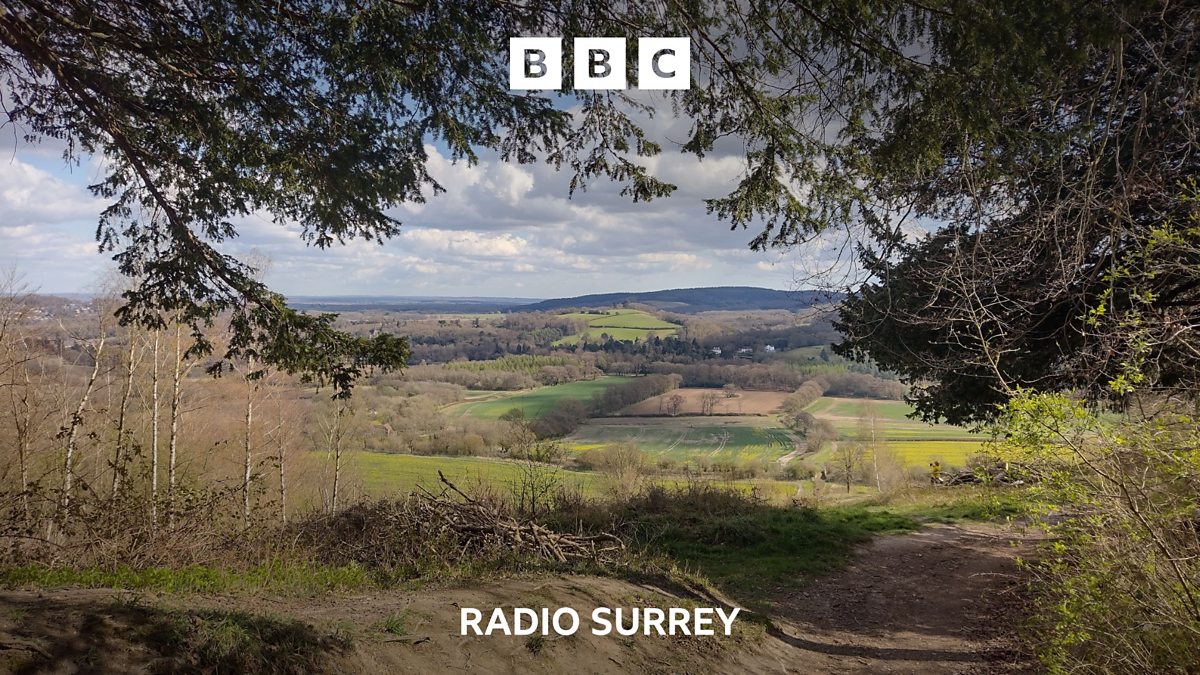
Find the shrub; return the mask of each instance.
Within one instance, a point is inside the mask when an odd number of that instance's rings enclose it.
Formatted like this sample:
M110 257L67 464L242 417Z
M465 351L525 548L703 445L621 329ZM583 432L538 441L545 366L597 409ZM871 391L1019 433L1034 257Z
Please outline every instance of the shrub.
M1103 415L1064 395L1024 393L1009 403L997 429L999 439L991 448L1005 458L1020 460L1039 480L1038 495L1045 501L1037 522L1052 535L1040 558L1028 564L1036 579L1035 619L1041 641L1040 656L1052 672L1192 672L1200 659L1200 437L1200 430L1188 411L1173 410L1168 403L1149 417Z

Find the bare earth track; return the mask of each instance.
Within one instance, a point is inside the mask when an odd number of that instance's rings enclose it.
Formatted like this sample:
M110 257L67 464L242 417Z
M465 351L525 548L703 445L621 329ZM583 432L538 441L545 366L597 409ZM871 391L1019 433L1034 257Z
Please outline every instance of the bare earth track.
M297 619L309 626L322 665L305 669L332 672L458 672L925 673L1008 673L1036 671L1028 656L1018 650L1014 632L1022 612L1011 536L995 526L933 526L913 534L876 538L846 569L796 590L774 592L770 605L772 621L764 637L752 621L743 620L739 638L613 638L580 634L536 644L519 637L462 637L457 634L458 606L573 606L585 617L593 606L678 605L660 589L612 579L574 576L490 582L475 588L383 592L315 599L212 596L161 596L150 593L78 589L2 591L0 599L0 672L150 672L190 667L172 658L175 645L155 641L171 611L236 610ZM371 627L398 611L411 617L406 635L388 636ZM333 625L354 636L349 644L317 646ZM712 599L690 598L693 604L712 605Z
M996 526L974 525L938 526L905 535L878 538L866 547L847 569L812 583L797 593L781 595L772 605L780 627L770 633L793 649L789 672L862 673L1001 673L1036 672L1035 664L1018 647L1016 631L1022 617L1021 580L1013 557L1029 547Z

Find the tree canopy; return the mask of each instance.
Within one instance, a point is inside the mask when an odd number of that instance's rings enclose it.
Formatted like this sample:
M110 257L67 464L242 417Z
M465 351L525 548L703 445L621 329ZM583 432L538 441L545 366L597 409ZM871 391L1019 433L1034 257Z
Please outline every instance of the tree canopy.
M884 286L870 285L847 306L847 352L869 354L917 379L947 375L891 360L864 302L878 308L894 263L915 250L902 233L930 220L970 234L998 222L1055 223L1068 234L1080 213L1097 226L1058 256L1063 267L1103 252L1108 207L1069 198L1074 188L1108 196L1132 168L1187 160L1190 147L1178 145L1178 128L1190 129L1193 11L1188 4L931 0L668 2L361 0L220 0L208 3L0 0L0 59L6 120L33 142L50 137L65 142L67 160L103 154L108 173L91 189L111 202L98 223L97 240L133 281L121 318L153 323L168 313L198 326L227 311L235 316L229 359L253 352L281 362L294 346L345 346L325 319L293 312L220 246L237 235L239 219L255 212L299 226L307 243L324 248L355 238L382 241L399 232L392 208L442 191L427 169L426 142L443 144L455 160L473 162L485 148L513 162L547 161L574 175L573 192L598 179L616 180L632 200L654 199L675 190L648 171L646 159L673 141L651 137L643 129L645 118L665 108L643 92L565 90L556 95L507 91L507 38L531 35L562 36L568 54L573 36L630 37L679 35L692 38L693 88L666 94L671 113L689 119L691 131L671 148L701 157L735 146L746 164L731 192L707 200L708 211L734 228L753 228L752 248L798 246L832 227L863 228L867 268ZM343 355L314 369L323 378L360 359ZM356 342L355 351L401 357L403 344L377 350ZM1050 286L1074 283L1061 275Z
M862 250L862 261L873 279L851 295L841 308L842 354L865 354L916 384L915 401L923 416L961 422L986 420L1020 390L1075 392L1092 400L1123 399L1135 389L1188 394L1200 384L1200 357L1195 332L1200 304L1200 217L1196 196L1200 56L1196 30L1200 9L1189 3L1121 3L1095 5L1096 17L1088 18L1084 2L1079 13L1062 16L1061 27L1089 38L1047 62L1047 69L1022 75L1022 87L1014 98L987 99L998 108L982 130L938 124L917 106L910 114L929 126L925 135L931 147L958 148L957 154L891 174L889 189L912 196L915 211L940 223L932 237L917 240L876 224L874 246Z

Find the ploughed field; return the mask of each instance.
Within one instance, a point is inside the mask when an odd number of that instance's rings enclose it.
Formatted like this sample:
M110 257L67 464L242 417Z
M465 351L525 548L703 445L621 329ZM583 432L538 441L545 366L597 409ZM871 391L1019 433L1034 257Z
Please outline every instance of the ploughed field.
M670 400L677 395L681 399L679 408L674 415L701 415L704 411L704 397L715 395L712 413L716 415L769 415L776 412L790 393L784 392L756 391L738 391L734 397L727 396L723 390L689 387L674 390L661 395L652 397L623 409L619 414L626 416L646 416L669 415L671 411Z
M777 414L788 392L739 391L732 398L720 389L681 388L625 408L615 416L590 419L565 440L569 449L579 452L621 443L631 443L651 457L700 466L716 462L748 463L802 458L815 467L829 461L834 445L828 442L814 455L802 456L798 437L787 430ZM943 424L933 425L906 417L913 409L902 401L833 397L823 397L805 409L816 417L828 421L838 433L837 443L854 442L865 433L874 415L876 434L904 464L921 468L936 460L946 466L961 466L982 449L984 437L961 427ZM607 387L630 379L622 376L606 376L593 380L568 383L518 392L473 392L469 400L450 407L451 414L493 420L516 407L530 418L546 412L566 397L586 402ZM702 415L706 394L713 400L712 415ZM671 415L670 398L680 396L678 409Z

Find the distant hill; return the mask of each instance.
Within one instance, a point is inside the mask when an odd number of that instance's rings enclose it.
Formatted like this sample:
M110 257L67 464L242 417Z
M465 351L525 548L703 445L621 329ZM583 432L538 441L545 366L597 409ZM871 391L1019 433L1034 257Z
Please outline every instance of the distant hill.
M288 298L289 304L299 309L330 312L369 311L381 311L431 313L487 313L519 310L522 306L539 301L531 298L411 296L378 296L355 295L351 296L294 296Z
M755 309L780 309L796 311L840 300L841 294L822 291L785 291L758 287L725 286L665 290L645 292L606 293L554 299L475 296L452 297L440 296L381 296L359 295L331 296L290 296L288 303L299 309L330 312L383 311L425 313L476 313L550 311L573 308L609 308L626 303L637 304L661 310L687 314L709 311ZM44 305L60 304L73 306L91 299L94 295L79 293L59 293L51 295L38 296L37 304Z
M628 303L646 305L658 309L682 313L694 313L706 311L755 309L783 309L797 311L817 305L840 300L840 294L818 291L784 291L764 288L739 286L674 289L646 292L620 293L608 293L547 300L515 308L519 311L550 311L571 308L601 308Z

